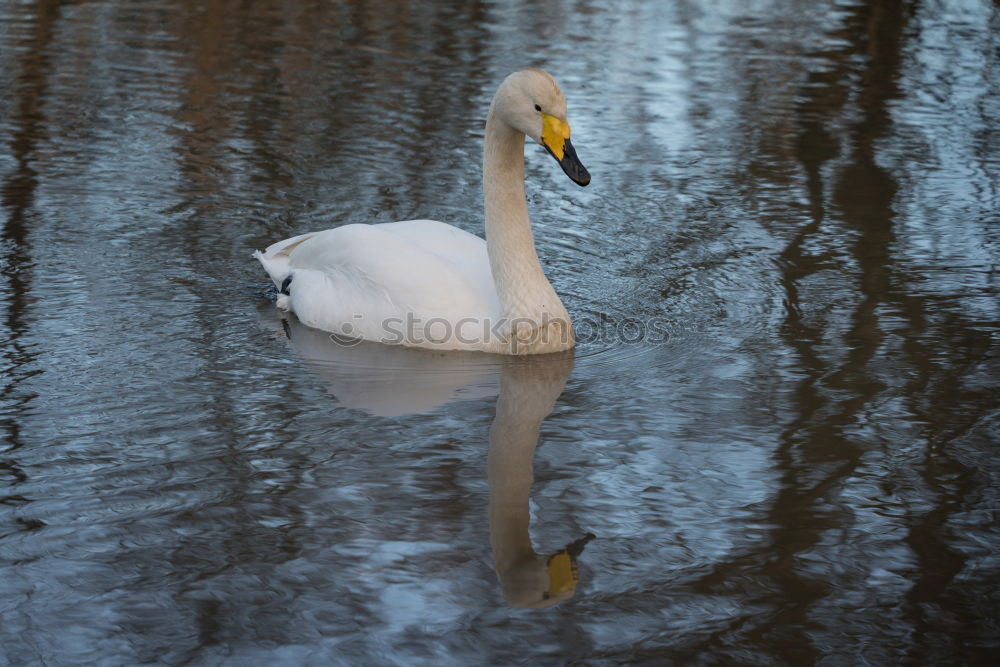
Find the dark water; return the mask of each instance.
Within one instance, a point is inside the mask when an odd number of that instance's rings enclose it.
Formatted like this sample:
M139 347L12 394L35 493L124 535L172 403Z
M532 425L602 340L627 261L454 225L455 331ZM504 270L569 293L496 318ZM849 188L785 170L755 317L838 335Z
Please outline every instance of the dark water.
M237 2L41 1L0 3L1 382L0 399L0 659L11 665L232 664L991 664L1000 650L998 318L1000 11L987 0L844 2ZM431 355L363 346L348 353L294 322L283 328L250 252L289 235L346 223L433 217L481 234L480 155L485 111L498 81L525 63L551 70L567 92L575 146L595 179L585 191L571 184L539 147L528 146L528 192L542 262L585 338L574 357L513 362L475 355ZM552 592L548 572L573 548L580 582Z

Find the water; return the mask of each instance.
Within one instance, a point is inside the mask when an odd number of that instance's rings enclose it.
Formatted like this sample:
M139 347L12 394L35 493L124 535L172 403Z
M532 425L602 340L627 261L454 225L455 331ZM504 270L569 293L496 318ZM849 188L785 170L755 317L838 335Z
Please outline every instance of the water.
M0 6L0 129L2 390L0 394L0 657L11 665L40 664L991 664L1000 643L998 532L997 251L1000 12L986 0L936 2L546 3L109 2L61 3L40 0ZM594 180L577 189L539 147L527 147L528 192L540 255L583 340L574 355L528 361L336 346L292 321L283 327L250 252L289 235L345 223L432 217L481 234L480 156L485 110L499 80L525 63L551 70L567 91L574 143Z

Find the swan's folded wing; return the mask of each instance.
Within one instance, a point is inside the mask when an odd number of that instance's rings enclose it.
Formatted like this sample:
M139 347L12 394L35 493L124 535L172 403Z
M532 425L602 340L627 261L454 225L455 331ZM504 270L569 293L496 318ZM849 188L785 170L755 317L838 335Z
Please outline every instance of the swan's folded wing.
M499 309L484 243L481 239L470 242L467 234L439 223L435 226L421 225L399 232L404 223L391 223L386 225L348 225L315 234L299 243L289 254L289 267L293 272L302 269L320 272L327 276L330 286L330 300L337 303L342 312L361 313L377 312L381 316L429 318L443 318L453 321L467 317L486 318ZM291 290L294 304L297 300L294 281Z

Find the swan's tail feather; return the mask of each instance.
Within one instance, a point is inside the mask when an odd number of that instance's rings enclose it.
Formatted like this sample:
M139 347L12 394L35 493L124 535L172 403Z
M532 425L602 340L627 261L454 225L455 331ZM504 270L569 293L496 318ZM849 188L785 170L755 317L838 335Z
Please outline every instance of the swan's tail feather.
M292 250L301 243L307 240L317 233L313 232L300 235L283 240L268 246L265 251L255 251L253 255L262 265L275 285L284 293L279 295L278 304L281 308L283 301L287 307L288 297L286 280L290 279L291 271L289 264L289 258Z
M258 250L252 254L262 265L276 287L280 288L285 278L289 276L291 272L287 257L272 258Z
M254 257L259 260L279 291L276 302L277 307L285 311L290 310L290 296L289 287L292 281L293 274L288 265L288 257L268 258L266 254L259 251L254 251Z

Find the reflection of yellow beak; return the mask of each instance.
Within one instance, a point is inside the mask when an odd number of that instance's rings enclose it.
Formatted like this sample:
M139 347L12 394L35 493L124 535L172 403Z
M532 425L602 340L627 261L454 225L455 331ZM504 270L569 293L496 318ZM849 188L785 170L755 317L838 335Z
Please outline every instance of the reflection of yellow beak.
M556 159L561 161L564 156L564 146L566 141L570 136L570 128L568 122L547 114L543 114L542 143L553 155Z
M555 554L548 559L548 571L550 584L548 591L550 595L574 590L577 584L579 575L570 555L564 551Z

